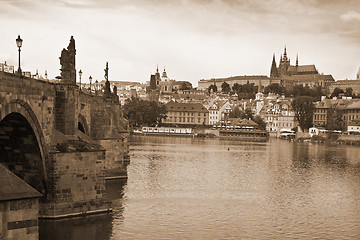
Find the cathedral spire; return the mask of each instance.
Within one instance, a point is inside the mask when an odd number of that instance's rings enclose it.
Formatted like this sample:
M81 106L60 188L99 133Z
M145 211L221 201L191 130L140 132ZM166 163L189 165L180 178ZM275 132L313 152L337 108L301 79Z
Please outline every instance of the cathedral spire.
M277 77L278 75L277 67L275 59L275 54L273 54L272 67L271 65L270 77Z
M284 51L284 55L283 59L286 61L287 60L287 56L286 47L285 45Z

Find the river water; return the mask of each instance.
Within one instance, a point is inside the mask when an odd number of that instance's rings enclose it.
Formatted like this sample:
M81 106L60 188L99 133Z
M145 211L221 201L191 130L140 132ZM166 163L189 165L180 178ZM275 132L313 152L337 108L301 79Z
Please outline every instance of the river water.
M83 239L241 239L360 239L360 148L352 146L297 143L272 138L266 143L257 143L230 141L215 139L157 137L132 136L130 150L131 162L128 168L128 181L107 181L107 193L109 198L114 200L114 210L111 214L68 220L40 222L40 239L64 239L68 240Z

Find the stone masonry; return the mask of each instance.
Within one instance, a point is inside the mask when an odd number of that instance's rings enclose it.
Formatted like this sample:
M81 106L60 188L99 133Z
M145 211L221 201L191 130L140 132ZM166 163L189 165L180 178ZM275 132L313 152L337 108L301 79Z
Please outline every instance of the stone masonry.
M58 83L49 82L8 73L0 72L0 142L0 163L8 167L13 166L19 176L29 176L22 180L33 179L29 184L40 191L44 196L40 199L40 216L50 218L70 216L77 214L92 213L109 210L110 206L103 198L105 191L105 180L106 176L112 177L121 175L126 176L126 166L129 162L127 122L122 116L121 108L115 91L111 92L109 88L104 94L96 95L80 91L79 87L75 85L76 80L75 57L75 41L72 36L68 48L63 50L60 59L62 80ZM27 142L29 147L25 149L19 147L19 142ZM21 132L26 132L26 137L18 138Z

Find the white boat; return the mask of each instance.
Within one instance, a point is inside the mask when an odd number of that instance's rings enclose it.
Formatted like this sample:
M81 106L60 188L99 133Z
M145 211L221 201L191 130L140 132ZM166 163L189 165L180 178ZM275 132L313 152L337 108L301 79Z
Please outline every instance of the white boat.
M281 128L279 137L282 139L294 139L296 135L295 131L294 131L290 129L282 129Z
M190 128L185 128L167 127L142 127L142 131L141 131L143 135L164 135L183 136L193 136L192 129Z

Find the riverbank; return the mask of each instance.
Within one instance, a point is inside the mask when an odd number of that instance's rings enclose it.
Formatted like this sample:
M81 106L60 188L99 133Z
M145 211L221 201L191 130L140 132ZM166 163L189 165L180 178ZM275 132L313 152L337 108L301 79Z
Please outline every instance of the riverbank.
M326 134L310 136L305 134L297 135L296 140L296 141L303 142L310 141L308 142L319 143L342 144L349 145L360 145L360 136L356 135L338 134L330 133L332 134Z

